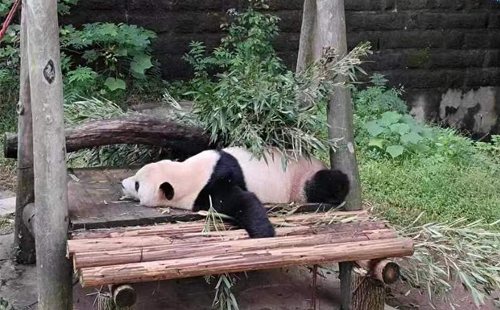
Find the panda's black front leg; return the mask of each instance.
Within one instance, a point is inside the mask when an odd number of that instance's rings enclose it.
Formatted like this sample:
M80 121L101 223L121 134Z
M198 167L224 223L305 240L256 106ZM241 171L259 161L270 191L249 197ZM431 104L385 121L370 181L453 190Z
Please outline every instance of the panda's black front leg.
M239 186L233 186L226 194L219 207L221 210L216 210L235 218L238 222L248 233L251 238L260 238L273 237L275 234L274 228L269 219L266 210L255 194L254 193L242 190Z

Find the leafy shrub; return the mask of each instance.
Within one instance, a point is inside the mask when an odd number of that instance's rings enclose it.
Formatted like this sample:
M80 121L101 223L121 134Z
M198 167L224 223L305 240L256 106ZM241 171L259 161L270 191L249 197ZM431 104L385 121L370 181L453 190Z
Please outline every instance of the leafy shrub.
M153 67L152 58L150 54L150 41L156 37L154 32L141 28L135 25L104 23L85 24L80 31L70 25L61 28L61 50L71 53L63 56L71 58L64 60L64 68L68 68L68 77L66 86L80 95L89 95L98 90L103 94L124 91L127 87L126 81L146 79L147 70ZM73 57L76 52L84 66L73 67ZM93 85L88 85L91 76L101 77L102 81L94 79ZM96 89L97 85L103 85L107 88ZM88 90L82 93L84 89Z
M151 58L151 42L157 35L153 32L134 25L106 23L85 24L82 29L76 29L71 25L61 27L60 33L61 51L61 66L64 78L65 99L69 101L75 100L80 96L90 97L99 94L108 98L118 98L126 94L125 89L130 93L156 93L157 98L161 98L161 92L157 89L165 87L159 75L158 62ZM19 25L12 24L0 45L0 91L17 94L19 70ZM79 0L58 0L58 11L60 15L69 14L70 7L76 4ZM0 16L7 14L11 7L13 0L0 0Z
M341 60L336 58L332 51L326 53L322 59L300 74L287 70L282 61L276 54L271 42L278 33L278 17L272 15L260 13L251 5L248 10L236 16L220 46L207 56L206 48L202 43L196 42L191 43L191 51L183 58L194 67L195 78L191 81L194 91L190 92L196 102L193 111L214 141L221 141L231 145L244 146L257 156L262 156L270 147L276 147L284 153L286 159L300 154L307 156L317 152L328 153L329 149L335 146L335 142L323 137L321 133L326 125L319 112L332 85L333 78L340 74L352 75L352 71L360 62L358 58L368 53L369 45L363 44ZM214 78L210 78L210 72L221 72ZM305 96L308 104L298 104Z
M425 150L426 146L423 143L424 140L433 138L432 130L416 123L411 115L407 114L403 115L396 112L389 111L382 114L380 119L372 121L366 123L366 128L371 138L368 143L369 147L375 148L381 152L389 155L393 158L399 157L405 153Z
M388 81L382 74L373 74L370 78L371 85L362 90L356 90L353 95L353 100L355 107L357 117L367 120L372 120L380 117L384 112L393 111L402 114L408 113L408 110L406 104L401 97L403 90L394 88L387 88L386 84Z

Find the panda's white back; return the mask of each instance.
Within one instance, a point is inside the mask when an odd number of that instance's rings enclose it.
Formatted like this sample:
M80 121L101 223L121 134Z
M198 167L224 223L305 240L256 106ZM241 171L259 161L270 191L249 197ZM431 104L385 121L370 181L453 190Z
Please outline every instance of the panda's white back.
M284 171L281 160L281 155L276 151L273 156L266 155L267 163L263 158L258 160L246 149L235 147L222 150L236 158L242 170L247 188L247 190L254 193L262 203L278 203L305 202L304 187L305 183L309 179L318 171L325 168L320 161L313 159L311 162L303 158L298 161L290 161Z

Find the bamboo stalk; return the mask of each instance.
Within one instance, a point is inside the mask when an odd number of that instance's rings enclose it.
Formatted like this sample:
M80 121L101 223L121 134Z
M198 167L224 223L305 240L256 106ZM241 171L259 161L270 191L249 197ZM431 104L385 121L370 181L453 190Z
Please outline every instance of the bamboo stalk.
M108 243L105 247L98 249L92 249L92 252L76 252L73 257L75 271L81 268L144 262L175 259L184 259L193 257L211 255L215 256L229 253L237 254L243 251L249 251L266 250L291 247L298 247L324 245L329 245L353 242L396 238L395 233L389 230L373 234L369 231L366 231L353 234L352 232L332 233L313 235L307 235L289 236L260 239L250 239L226 241L198 242L193 242L185 243L184 240L177 240L167 245L136 246L140 242L142 238L134 238L137 243L134 247L129 242L122 244L124 246L115 250L109 250L104 248L114 247L115 243ZM112 241L118 241L122 239L112 239Z
M80 283L85 287L111 284L145 282L206 275L268 269L301 265L310 265L328 262L339 262L391 257L407 256L413 254L413 241L409 238L400 238L385 240L375 240L337 244L333 247L329 244L291 248L249 251L242 248L239 254L206 255L187 258L98 267L84 268L80 270Z

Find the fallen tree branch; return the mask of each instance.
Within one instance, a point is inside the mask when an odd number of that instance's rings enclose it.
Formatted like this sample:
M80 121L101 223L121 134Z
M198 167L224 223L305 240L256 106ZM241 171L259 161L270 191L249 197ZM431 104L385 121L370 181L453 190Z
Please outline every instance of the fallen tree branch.
M172 121L162 119L152 116L133 117L92 121L84 124L69 127L65 130L66 140L66 152L74 152L83 149L87 149L99 146L121 144L140 144L156 146L180 150L193 155L199 152L214 147L210 142L210 138L201 128L189 126ZM17 133L5 133L4 140L4 154L5 158L17 158Z

